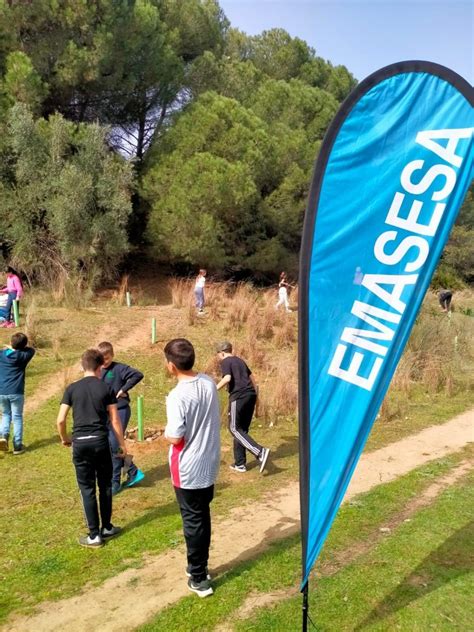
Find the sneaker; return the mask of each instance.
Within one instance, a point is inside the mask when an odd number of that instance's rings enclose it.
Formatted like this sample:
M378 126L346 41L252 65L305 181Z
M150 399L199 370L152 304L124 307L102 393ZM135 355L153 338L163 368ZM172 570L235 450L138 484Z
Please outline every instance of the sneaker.
M100 535L98 535L93 538L89 537L91 536L89 535L85 536L81 536L79 539L79 544L82 546L89 548L99 548L103 546L104 546L104 542Z
M211 579L211 575L209 574L208 567L206 567L205 571L207 580L210 581ZM192 576L189 570L189 566L187 566L186 569L186 576L189 578L193 577Z
M18 445L20 446L14 446L13 449L13 455L19 455L24 453L26 449L24 445L22 444Z
M8 452L8 438L4 437L0 437L0 451L6 452L7 450Z
M200 582L196 582L190 577L188 581L188 586L189 590L197 594L200 598L204 598L213 594L213 590L208 580L207 579Z
M263 448L260 458L259 457L260 463L260 473L262 473L265 468L270 451L271 450L267 448Z
M115 495L119 493L122 489L122 487L120 483L113 482L112 485L112 495Z
M109 539L114 537L118 535L122 532L122 528L120 527L111 525L110 529L104 528L101 529L101 537L104 539Z
M127 482L125 484L126 487L131 487L135 485L141 481L145 478L145 475L141 470L137 469L137 471L134 476L128 478Z
M247 469L245 465L237 465L233 464L229 466L232 471L243 473L247 472Z

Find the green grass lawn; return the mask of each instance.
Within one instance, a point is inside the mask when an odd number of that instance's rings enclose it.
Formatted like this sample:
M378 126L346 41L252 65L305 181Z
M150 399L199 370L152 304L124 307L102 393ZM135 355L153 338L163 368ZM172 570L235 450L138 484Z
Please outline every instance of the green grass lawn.
M473 492L467 479L448 489L432 504L403 519L405 509L426 487L456 464L461 454L428 464L395 481L377 488L341 508L316 569L310 589L310 612L319 630L328 632L359 629L388 630L467 630L470 618L469 595L472 579L468 574L473 564L466 561L472 549L472 529L470 523ZM204 602L191 595L164 610L153 620L140 628L140 632L158 632L178 629L182 632L210 631L219 626L229 631L295 632L301 629L301 596L285 598L285 594L297 588L300 576L300 548L299 537L273 544L268 551L257 559L239 565L215 581L215 594ZM273 607L257 607L267 593L276 593L278 604ZM238 611L251 594L254 610L241 619ZM388 524L396 524L389 535L381 534L380 528Z
M146 554L155 554L182 543L180 519L169 479L166 448L160 440L151 447L135 447L137 464L146 472L145 484L119 494L114 502L115 522L127 528L122 537L94 555L77 545L77 538L83 531L82 512L69 451L58 444L55 423L61 392L25 419L25 441L29 448L25 454L18 457L0 454L0 479L2 487L2 502L0 506L0 528L2 532L2 546L0 550L0 621L13 612L26 612L40 601L70 596L91 582L99 583L123 569L141 565ZM135 326L149 316L139 308L130 310L100 302L92 308L72 312L57 308L38 308L38 329L39 350L27 373L27 397L31 398L47 376L74 362L100 330L110 333L111 341L130 334ZM242 480L231 474L227 466L232 462L231 443L228 431L223 430L222 468L213 509L215 516L226 514L230 508L278 488L298 476L297 424L293 416L281 416L271 428L266 420L254 419L252 432L258 441L273 448L269 475L260 476L254 467ZM174 336L188 336L197 348L197 369L204 370L213 357L212 342L226 336L226 322L198 321L191 326L187 321L186 310L168 310L166 319L158 319L158 343L153 349L148 343L116 357L143 370L146 377L133 393L145 395L145 425L163 428L165 421L164 396L174 385L165 372L162 352L163 342ZM435 423L439 423L466 409L472 402L470 391L461 390L451 397L442 392L430 394L419 387L404 404L404 414L375 425L367 449L375 449ZM295 352L293 348L275 349L270 341L263 341L269 353L278 354L290 361ZM342 510L345 516L354 510L360 520L370 520L350 506ZM292 560L299 555L297 543L290 544ZM12 331L0 331L0 343L7 341ZM401 503L406 496L403 487L394 487L401 496ZM276 545L276 551L287 551L286 545ZM332 546L338 546L336 534L332 539ZM398 506L400 501L394 497L391 502ZM294 584L294 565L290 584ZM55 341L58 335L61 341L60 347ZM338 533L343 533L346 527L339 527ZM379 511L386 511L384 501ZM223 407L226 394L221 394Z

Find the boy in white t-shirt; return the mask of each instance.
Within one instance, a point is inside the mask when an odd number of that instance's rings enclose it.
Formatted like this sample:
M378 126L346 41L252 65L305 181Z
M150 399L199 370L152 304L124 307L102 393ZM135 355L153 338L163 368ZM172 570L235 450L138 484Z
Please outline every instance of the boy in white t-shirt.
M195 297L195 303L199 313L202 313L204 310L204 288L206 279L207 271L204 269L200 269L198 275L196 279L194 291Z
M219 402L215 383L209 376L193 371L195 353L192 345L187 339L172 339L164 348L168 371L177 379L177 385L168 395L166 402L167 418L165 437L170 444L169 461L172 481L183 521L183 530L187 548L187 562L188 588L200 597L206 597L213 593L207 569L211 536L210 504L213 498L215 481L218 473L220 460L220 419Z

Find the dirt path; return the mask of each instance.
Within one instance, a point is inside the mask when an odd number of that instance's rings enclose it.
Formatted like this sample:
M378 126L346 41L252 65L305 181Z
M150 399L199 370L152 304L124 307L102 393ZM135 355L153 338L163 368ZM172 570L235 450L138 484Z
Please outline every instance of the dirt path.
M115 340L115 329L111 324L107 324L93 333L93 338L87 342L92 345L97 344L103 340L110 340L114 341L114 347L117 352L149 344L150 336L150 316L155 314L156 310L151 308L144 311L143 321L138 324L133 326L133 330L125 336L117 340ZM39 389L27 397L25 405L25 413L30 414L36 411L52 397L61 391L66 385L80 376L81 369L79 361L74 364L63 368L46 378Z
M376 547L380 540L407 520L419 510L431 504L442 492L462 478L474 468L474 463L467 461L462 462L446 475L441 477L425 489L423 493L410 500L404 508L362 543L339 552L326 564L320 565L316 577L326 577L337 573L341 568L353 563L360 557ZM299 586L294 586L293 588L265 593L258 592L249 594L241 605L232 615L232 621L246 619L253 615L256 609L266 608L299 593ZM227 621L217 626L213 632L231 632L234 628L233 624Z
M47 602L41 605L37 613L31 616L14 619L3 629L18 632L42 632L66 629L70 632L81 632L86 629L116 632L133 629L144 623L163 608L188 594L184 574L185 559L183 548L166 552L149 560L140 569L129 569L106 581L100 586L59 602ZM245 507L235 508L227 519L215 521L211 554L212 572L217 575L245 560L252 558L264 551L272 540L288 537L299 530L299 492L297 483L291 483L279 492L268 495L253 503L251 512ZM362 456L346 496L345 501L382 483L388 482L427 462L457 451L473 440L474 408L442 425L433 426L381 449ZM136 591L127 589L132 585L140 585L140 607L136 602Z

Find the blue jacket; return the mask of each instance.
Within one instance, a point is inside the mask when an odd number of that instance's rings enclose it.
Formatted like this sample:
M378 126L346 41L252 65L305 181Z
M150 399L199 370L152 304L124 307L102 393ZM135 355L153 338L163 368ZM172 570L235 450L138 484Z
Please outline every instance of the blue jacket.
M101 380L108 384L115 396L121 390L127 393L127 397L121 397L117 399L118 407L120 409L127 407L130 403L130 399L127 392L143 379L144 375L139 371L127 365L113 361L107 368L103 368L101 372Z
M25 373L26 367L35 353L35 349L28 347L22 350L4 349L0 351L0 395L24 395L25 385Z

